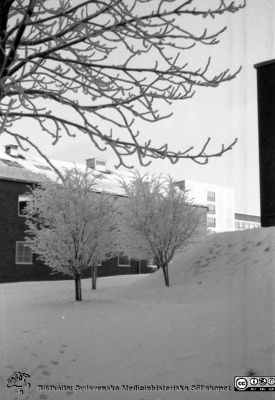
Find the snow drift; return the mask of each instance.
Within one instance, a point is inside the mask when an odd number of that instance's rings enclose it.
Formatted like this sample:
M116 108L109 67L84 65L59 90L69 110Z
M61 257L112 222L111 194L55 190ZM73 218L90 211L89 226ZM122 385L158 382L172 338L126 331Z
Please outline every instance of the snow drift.
M24 399L129 400L145 400L248 399L268 399L273 397L267 393L234 393L233 388L234 376L255 375L275 375L274 338L274 274L275 227L248 231L212 234L202 243L175 257L170 267L171 287L165 288L161 271L146 277L132 276L99 278L97 291L90 291L90 280L83 281L83 302L73 302L73 285L71 281L4 284L0 286L1 306L1 331L3 338L0 343L1 359L1 399L12 399L14 394L6 386L6 380L14 370L28 373L31 377L31 388ZM37 384L82 385L203 385L231 386L231 391L218 392L134 391L77 392L73 391L53 392L49 391L37 392Z

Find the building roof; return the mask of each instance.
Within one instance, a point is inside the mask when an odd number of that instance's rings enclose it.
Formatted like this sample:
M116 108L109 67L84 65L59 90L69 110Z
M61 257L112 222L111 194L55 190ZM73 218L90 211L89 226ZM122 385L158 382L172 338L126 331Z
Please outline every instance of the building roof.
M270 65L275 64L275 59L271 59L271 60L264 61L256 64L255 63L254 68L259 69L257 68L265 67Z
M47 162L41 157L24 156L20 155L16 157L10 155L3 151L0 151L0 180L6 180L33 183L39 183L46 177L55 180L57 179L57 175L51 168ZM128 174L123 173L118 174L117 172L108 170L104 172L97 171L92 169L93 175L98 177L98 190L119 195L124 195L124 192L120 184L120 180L122 177L127 178ZM56 160L50 160L55 167L62 172L66 170L76 168L85 171L87 165L75 163Z
M227 190L234 191L234 188L230 186L214 184L208 182L204 182L195 180L187 179L182 179L175 182L180 186L182 186L188 189L189 184L191 188L194 185L211 189L211 188L213 189L217 188L218 189L223 189Z
M3 180L10 180L24 182L32 183L36 183L40 182L43 178L36 174L28 170L15 167L10 167L1 165L1 160L0 163L0 179Z
M250 222L259 222L260 224L261 220L260 216L250 215L249 214L235 213L235 220L245 221Z

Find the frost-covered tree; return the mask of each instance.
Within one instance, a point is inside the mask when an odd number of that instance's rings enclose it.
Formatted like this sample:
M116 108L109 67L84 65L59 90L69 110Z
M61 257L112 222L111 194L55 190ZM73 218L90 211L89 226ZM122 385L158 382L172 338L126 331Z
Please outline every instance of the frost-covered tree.
M170 177L166 178L146 175L142 176L138 173L134 173L132 180L122 182L123 187L127 196L121 205L118 213L119 219L119 245L121 250L130 258L152 260L163 272L165 285L169 287L169 277L168 266L173 257L176 252L181 250L201 235L203 222L203 213L199 208L193 205L187 190L181 189L176 185L174 180Z
M112 252L114 248L112 231L114 227L114 212L112 196L98 190L98 178L93 176L90 172L73 169L63 174L63 180L53 181L46 178L38 187L31 189L28 203L26 207L27 241L41 260L55 272L61 272L72 277L75 281L75 300L82 300L81 279L85 271L96 265L100 261L112 257ZM93 274L94 280L97 277ZM95 280L92 285L95 287Z
M149 137L143 139L139 138L140 121L153 122L169 117L172 112L170 107L174 102L191 98L198 87L215 87L234 78L238 71L212 69L212 58L202 60L196 65L186 61L189 50L196 46L207 47L216 46L227 27L217 28L215 19L223 15L237 12L245 6L245 0L0 0L0 133L5 132L15 138L22 149L32 146L43 156L38 141L30 138L27 131L22 130L22 120L36 124L38 130L49 136L56 143L65 135L87 134L98 149L111 148L118 158L118 164L129 165L129 155L136 154L141 164L145 165L153 158L167 158L173 163L179 159L186 158L201 163L206 163L210 157L220 156L232 147L235 141L212 152L207 149L210 138L197 150L187 143L183 149L169 149L166 144L158 147L152 143Z

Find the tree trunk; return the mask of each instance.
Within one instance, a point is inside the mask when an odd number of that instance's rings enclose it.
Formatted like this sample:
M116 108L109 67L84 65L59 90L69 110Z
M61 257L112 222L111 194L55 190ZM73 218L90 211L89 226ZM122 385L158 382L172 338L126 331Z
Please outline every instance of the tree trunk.
M78 275L78 277L75 277L75 300L78 301L82 301L82 296L81 283L81 279Z
M97 274L97 265L93 265L92 268L92 290L96 290Z
M170 285L169 279L168 264L163 264L162 267L162 268L163 271L165 284L168 288Z

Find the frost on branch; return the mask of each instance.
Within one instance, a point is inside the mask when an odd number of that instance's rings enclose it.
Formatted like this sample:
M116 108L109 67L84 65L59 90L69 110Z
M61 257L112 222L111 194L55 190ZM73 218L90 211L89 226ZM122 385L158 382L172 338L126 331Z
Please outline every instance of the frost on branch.
M121 210L118 214L119 218L119 232L117 236L119 240L119 248L130 258L138 259L153 260L156 265L163 270L164 278L166 286L169 286L169 281L168 266L175 253L181 251L189 244L198 240L203 234L203 214L201 209L193 205L187 190L180 189L171 177L165 178L146 175L142 176L135 171L131 182L121 181L127 197L121 205Z
M73 278L76 283L76 300L81 300L81 277L93 266L105 259L111 258L116 252L115 248L113 230L114 213L113 198L105 193L98 193L97 186L97 179L89 173L74 169L63 174L63 179L56 182L46 179L37 187L32 189L29 202L26 208L26 222L28 227L26 240L40 259L56 273L60 272Z
M149 138L144 143L140 138L137 124L139 120L151 123L171 116L171 104L176 101L188 99L193 96L198 87L215 87L236 77L238 71L231 72L227 69L215 75L210 70L211 59L199 68L194 69L186 63L185 56L191 48L198 45L211 46L218 44L224 29L204 28L200 31L194 29L197 21L212 20L226 13L234 13L245 7L245 0L230 1L224 0L99 0L1 0L0 7L0 133L4 131L14 137L23 150L32 145L39 150L39 143L31 140L27 134L20 131L17 122L23 119L37 122L39 130L52 137L53 145L66 135L88 134L94 145L99 149L112 148L118 159L118 165L131 166L127 157L133 154L137 156L141 165L146 165L154 158L167 158L173 163L182 158L186 158L202 164L207 163L210 157L217 157L230 150L236 141L221 147L216 152L208 152L209 139L197 150L187 144L185 149L171 150L166 144L156 148Z

